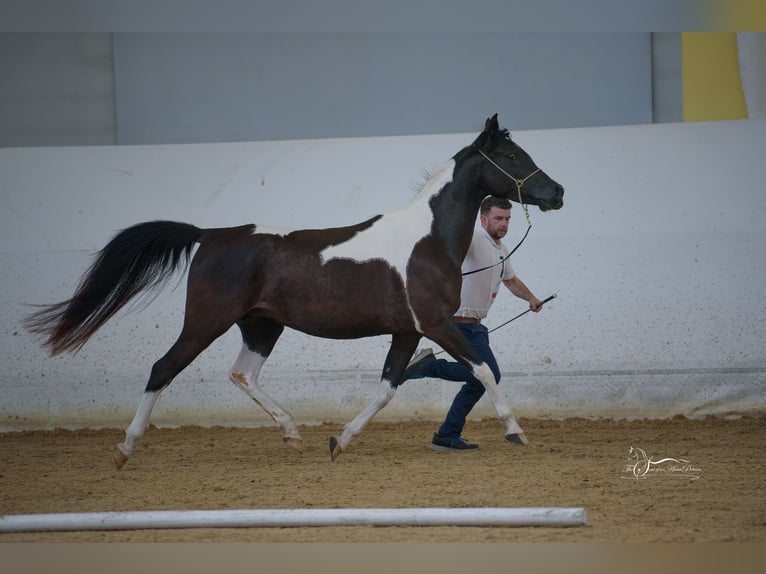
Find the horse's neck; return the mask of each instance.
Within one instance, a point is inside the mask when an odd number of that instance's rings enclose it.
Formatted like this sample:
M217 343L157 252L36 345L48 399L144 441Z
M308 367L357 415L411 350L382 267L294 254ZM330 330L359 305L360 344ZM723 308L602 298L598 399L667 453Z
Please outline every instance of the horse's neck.
M421 209L428 209L432 214L432 232L444 244L446 252L451 255L457 265L461 264L469 248L478 211L480 199L470 167L466 167L464 162L457 162L453 158L435 170L411 206Z

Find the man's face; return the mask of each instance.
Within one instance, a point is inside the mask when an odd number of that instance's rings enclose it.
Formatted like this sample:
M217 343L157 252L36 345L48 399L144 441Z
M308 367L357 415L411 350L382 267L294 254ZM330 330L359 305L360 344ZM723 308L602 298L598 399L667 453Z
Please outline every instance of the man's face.
M497 241L501 240L507 234L511 210L494 207L492 207L487 215L481 215L480 219L482 226L488 233L491 237Z

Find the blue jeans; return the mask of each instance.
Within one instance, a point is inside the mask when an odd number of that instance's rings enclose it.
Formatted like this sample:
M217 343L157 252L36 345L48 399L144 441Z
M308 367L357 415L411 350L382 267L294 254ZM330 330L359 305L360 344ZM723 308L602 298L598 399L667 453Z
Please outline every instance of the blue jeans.
M485 392L485 388L479 380L475 378L468 368L459 363L438 358L430 363L425 373L425 377L438 378L451 381L465 382L455 397L443 423L438 431L439 435L450 437L460 437L466 421L466 417ZM500 380L500 373L498 365L489 345L488 329L481 324L459 323L456 325L468 342L490 368L497 384Z

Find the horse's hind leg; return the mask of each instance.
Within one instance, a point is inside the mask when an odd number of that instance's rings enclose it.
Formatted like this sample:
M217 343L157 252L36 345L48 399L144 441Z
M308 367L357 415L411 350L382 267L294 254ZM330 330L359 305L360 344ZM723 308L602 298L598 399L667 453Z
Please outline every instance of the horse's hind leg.
M127 430L124 442L115 446L113 453L114 462L118 470L122 468L128 460L132 454L136 444L141 438L147 425L154 406L161 393L162 389L153 392L147 390L143 394L135 415Z
M302 450L302 441L297 427L292 416L287 412L263 390L257 382L261 368L273 349L274 345L284 329L282 325L269 319L260 317L253 319L246 318L237 323L242 333L243 339L243 345L238 357L230 372L231 381L257 403L283 430L283 440L289 446L297 450Z
M346 424L340 437L331 437L329 446L332 460L335 460L355 436L359 434L375 415L390 402L394 395L399 381L409 360L413 354L420 339L419 333L411 335L394 335L391 347L385 361L381 381L381 392L378 397L350 422Z
M136 444L142 438L153 408L162 392L182 370L188 366L194 359L218 337L224 333L231 324L221 322L217 325L209 326L203 334L199 328L194 329L187 320L178 339L168 352L153 365L148 383L143 394L134 418L126 431L125 441L117 445L113 451L114 461L118 469L122 468L132 454Z

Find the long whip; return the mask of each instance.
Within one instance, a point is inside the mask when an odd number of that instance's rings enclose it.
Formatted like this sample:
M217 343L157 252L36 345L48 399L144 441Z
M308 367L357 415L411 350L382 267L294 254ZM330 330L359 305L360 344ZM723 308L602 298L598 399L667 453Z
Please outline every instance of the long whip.
M507 325L512 322L531 311L533 309L529 308L510 319L488 331L488 334L493 332ZM545 299L541 301L540 306L541 307L548 302L549 302L558 296L554 293ZM434 353L434 356L446 352L443 350Z
M488 331L489 334L501 328L529 312L533 309L530 308L528 309L505 322L499 325ZM557 297L555 293L545 299L541 301L540 306L541 307L546 303Z

